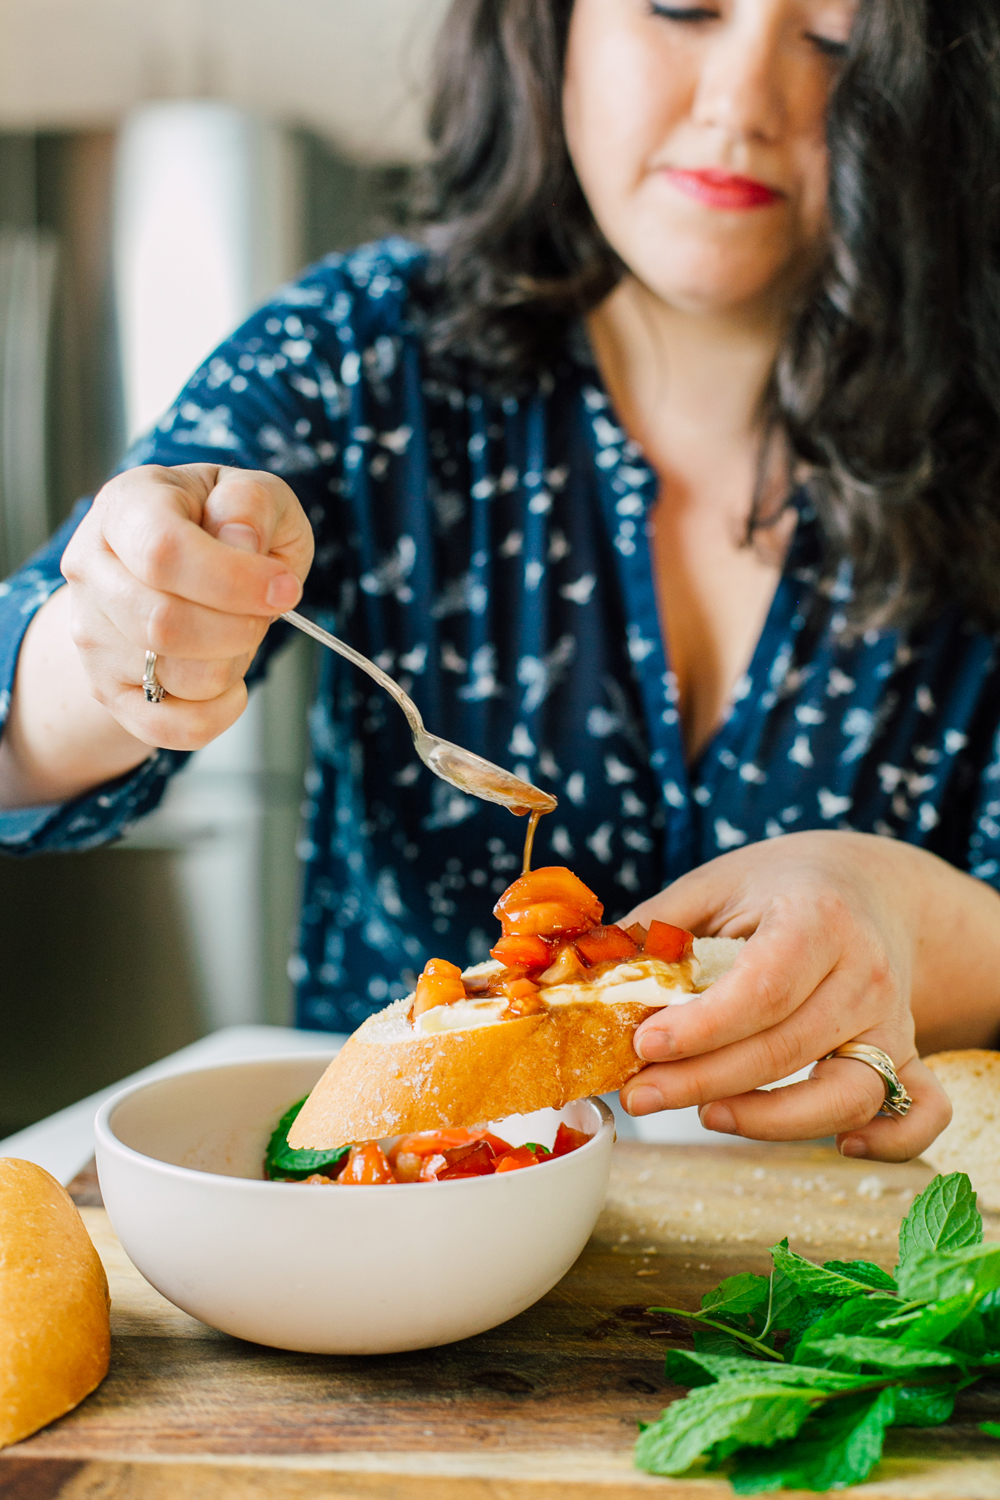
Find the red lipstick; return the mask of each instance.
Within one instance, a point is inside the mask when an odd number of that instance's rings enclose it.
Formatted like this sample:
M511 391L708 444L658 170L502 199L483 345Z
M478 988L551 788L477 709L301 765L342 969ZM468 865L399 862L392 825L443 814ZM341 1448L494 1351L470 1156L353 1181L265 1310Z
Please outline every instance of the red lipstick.
M715 169L688 170L672 169L665 172L666 179L679 191L711 207L719 209L740 211L768 206L777 202L783 197L781 193L756 180Z

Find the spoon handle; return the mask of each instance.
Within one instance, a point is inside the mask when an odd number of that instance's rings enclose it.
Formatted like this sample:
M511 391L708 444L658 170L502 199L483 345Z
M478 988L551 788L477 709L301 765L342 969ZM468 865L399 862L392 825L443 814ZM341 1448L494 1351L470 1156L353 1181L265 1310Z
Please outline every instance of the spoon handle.
M368 658L296 611L286 611L279 617L348 660L365 672L386 691L392 696L407 717L414 734L424 734L425 730L422 718L415 704L396 682Z

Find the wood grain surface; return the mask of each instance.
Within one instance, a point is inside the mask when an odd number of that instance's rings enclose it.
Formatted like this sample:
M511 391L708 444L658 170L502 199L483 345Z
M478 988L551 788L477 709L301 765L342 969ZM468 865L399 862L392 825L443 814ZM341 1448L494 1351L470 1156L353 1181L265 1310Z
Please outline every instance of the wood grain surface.
M707 1287L738 1269L767 1270L766 1247L788 1233L792 1246L815 1259L867 1257L892 1267L900 1218L932 1173L923 1163L889 1166L844 1161L832 1149L806 1146L663 1147L619 1142L607 1205L594 1236L570 1274L536 1306L492 1332L441 1349L383 1357L318 1357L271 1350L216 1333L167 1303L132 1267L111 1230L93 1181L75 1184L80 1209L108 1270L112 1293L113 1358L108 1379L76 1411L0 1456L0 1495L6 1500L256 1500L570 1500L639 1500L657 1491L667 1500L710 1500L733 1492L718 1479L657 1480L632 1469L631 1454L637 1420L649 1420L681 1392L663 1381L663 1349L688 1342L684 1323L646 1311L654 1302L694 1308ZM882 1500L1000 1500L1000 1446L979 1432L978 1421L1000 1418L1000 1384L966 1393L947 1428L892 1432L883 1462L857 1494ZM1000 1217L987 1217L987 1237L1000 1239Z

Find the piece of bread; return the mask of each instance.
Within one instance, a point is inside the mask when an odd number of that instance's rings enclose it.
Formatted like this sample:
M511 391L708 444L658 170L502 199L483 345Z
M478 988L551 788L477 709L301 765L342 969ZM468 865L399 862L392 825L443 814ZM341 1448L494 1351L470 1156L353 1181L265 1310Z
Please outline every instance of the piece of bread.
M974 1049L942 1052L922 1059L939 1079L953 1106L953 1120L923 1154L923 1158L941 1174L962 1171L967 1173L978 1196L980 1208L1000 1212L1000 1052Z
M63 1187L40 1166L14 1158L0 1158L0 1448L14 1444L72 1409L100 1383L108 1369L110 1352L109 1291L103 1267L76 1207Z
M687 1002L731 968L743 939L695 939L693 961L671 965L644 956L621 964L594 983L552 985L541 992L548 1008L541 1013L501 1019L505 1000L469 1000L424 1013L416 1030L409 1017L413 996L399 1000L366 1020L334 1058L292 1126L288 1139L293 1149L324 1148L448 1126L474 1126L618 1090L644 1066L633 1048L635 1028L666 1004ZM502 965L482 965L466 973L471 979Z

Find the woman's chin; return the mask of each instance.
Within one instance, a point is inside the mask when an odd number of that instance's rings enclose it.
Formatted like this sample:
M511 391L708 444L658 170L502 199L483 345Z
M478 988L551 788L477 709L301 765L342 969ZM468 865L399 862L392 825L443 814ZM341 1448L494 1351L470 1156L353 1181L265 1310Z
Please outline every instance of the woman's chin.
M673 266L667 274L662 267L650 266L647 275L637 268L636 273L648 293L673 310L693 316L722 318L742 314L754 309L764 310L784 303L788 272L785 267L769 267L764 271L724 261L712 266L706 259L685 269Z

